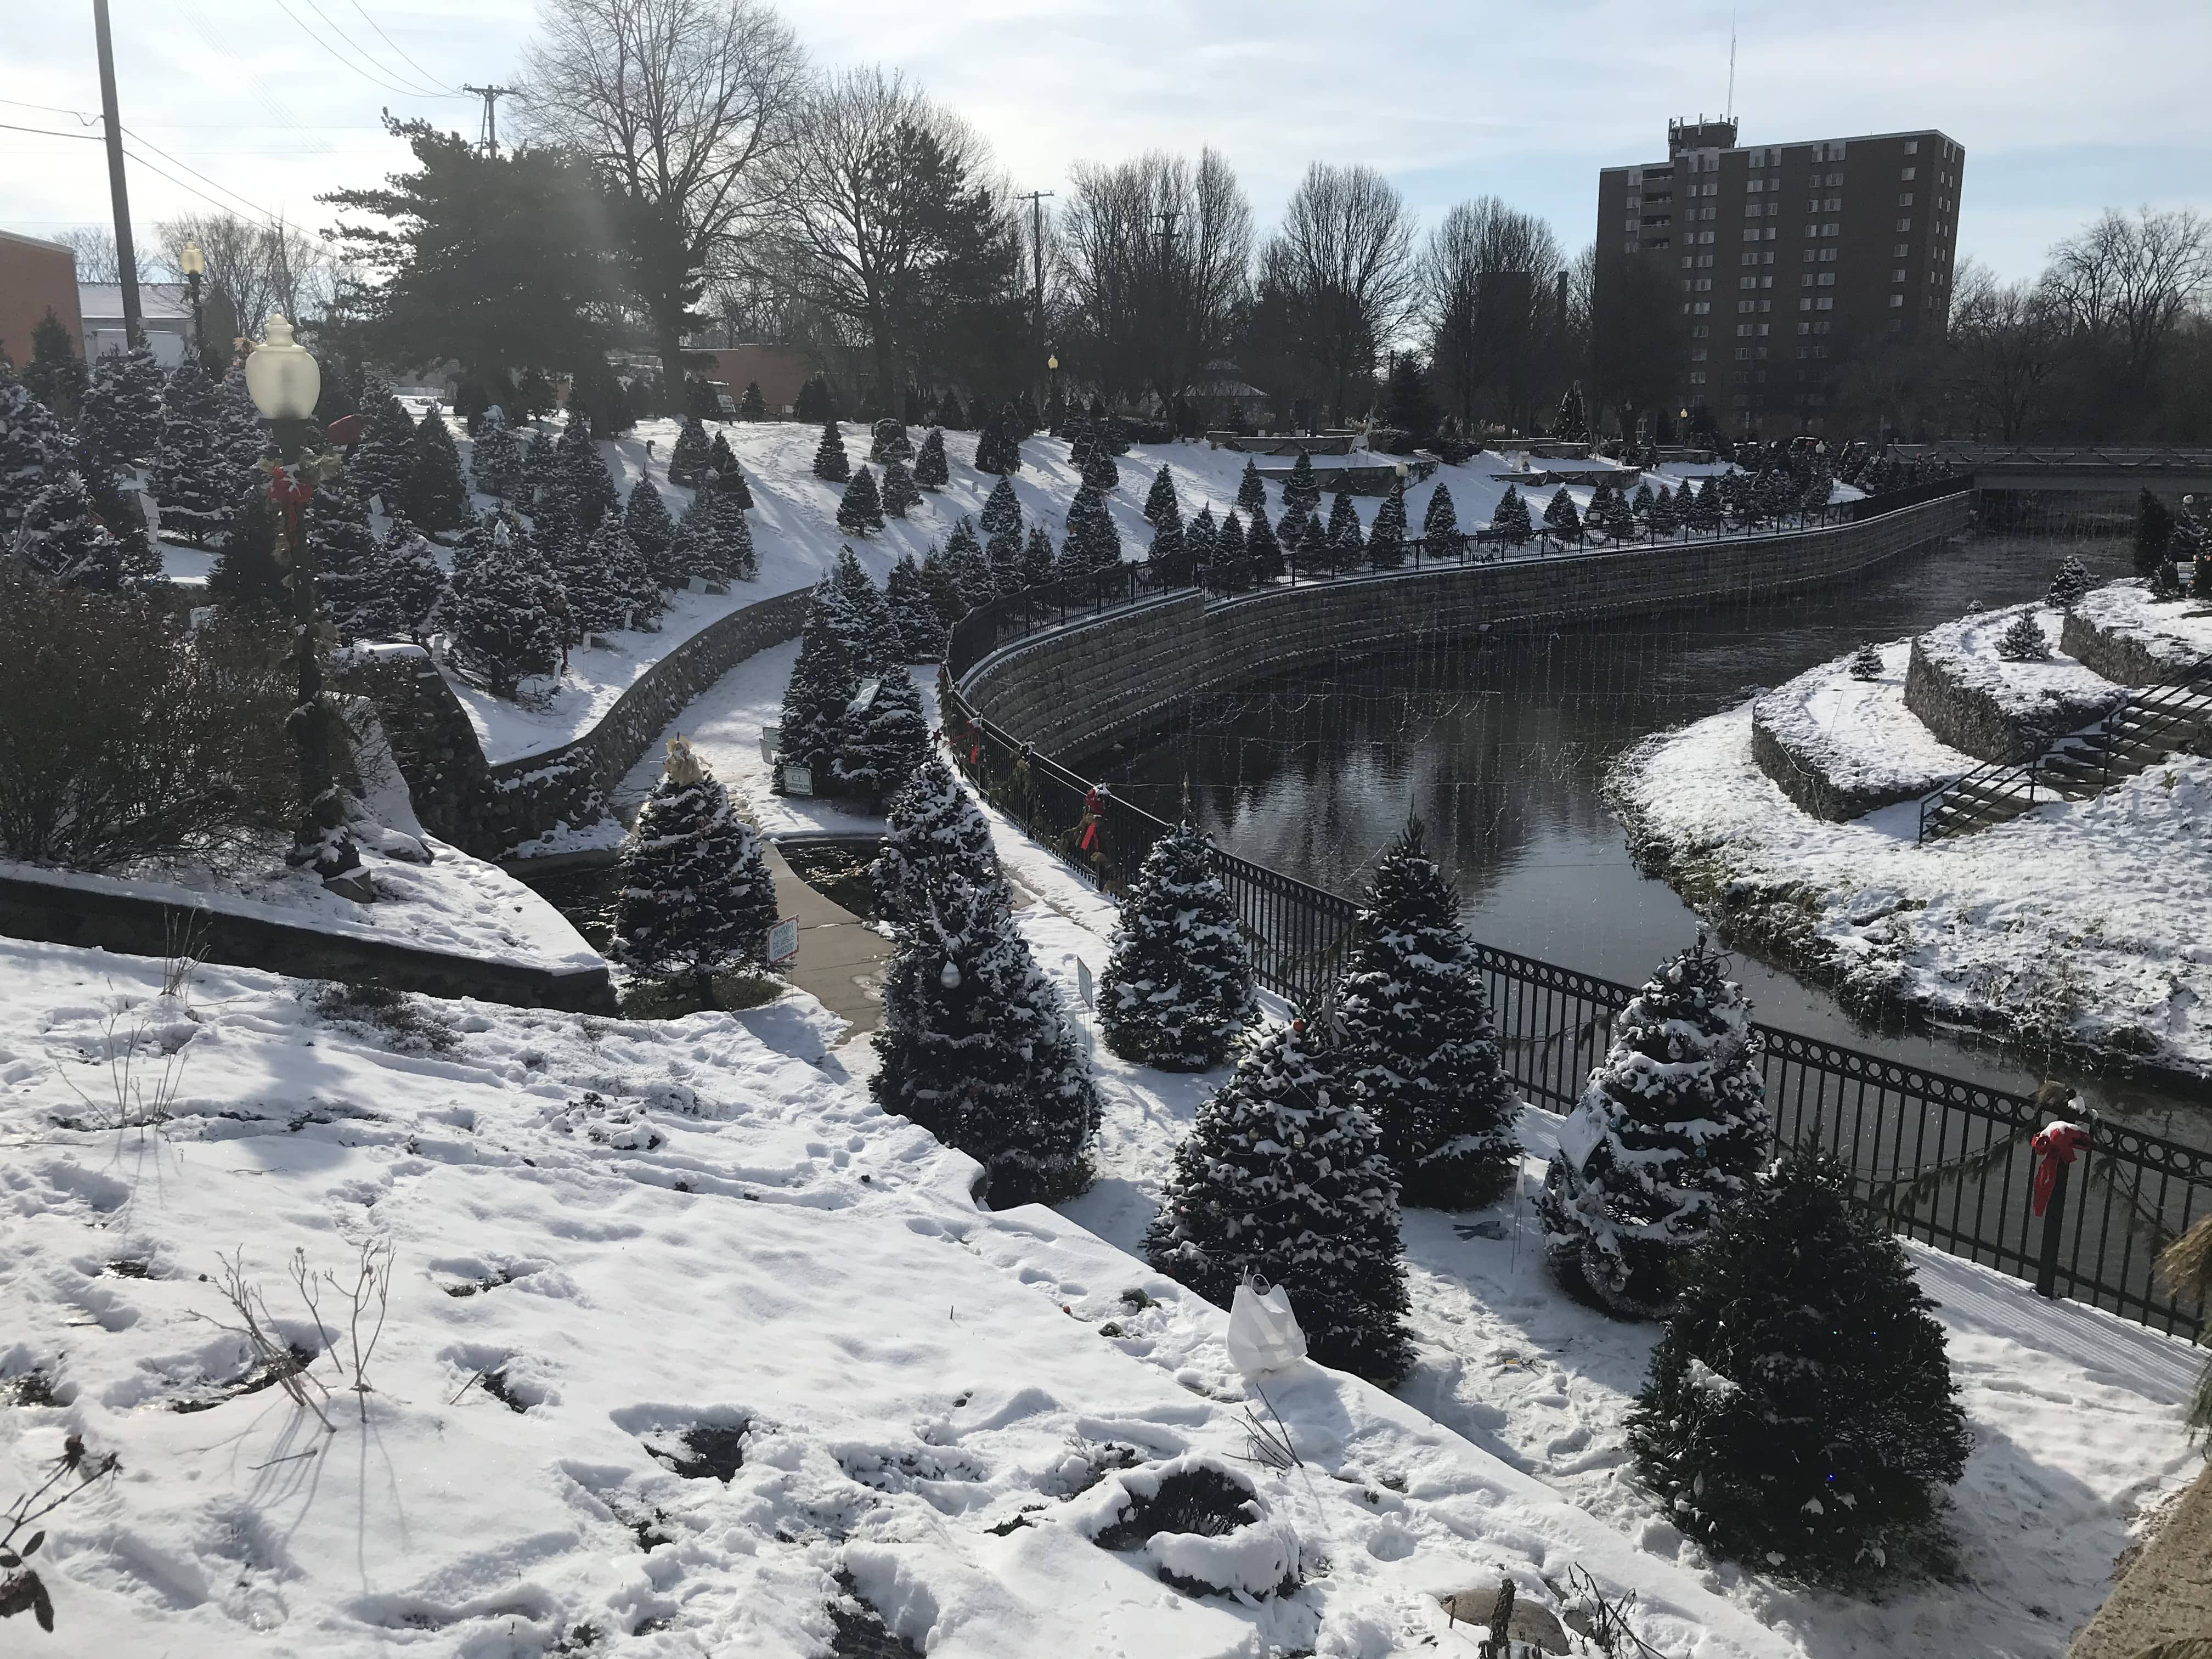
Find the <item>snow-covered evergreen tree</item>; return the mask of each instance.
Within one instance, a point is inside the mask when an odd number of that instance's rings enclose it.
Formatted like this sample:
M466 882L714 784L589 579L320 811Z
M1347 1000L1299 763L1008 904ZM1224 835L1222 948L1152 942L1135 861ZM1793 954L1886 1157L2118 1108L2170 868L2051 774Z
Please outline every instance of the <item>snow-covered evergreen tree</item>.
M972 523L964 516L957 521L948 538L943 558L945 568L957 586L964 606L970 607L985 603L996 595L996 584L986 555Z
M1355 563L1364 549L1364 532L1350 491L1340 488L1334 495L1327 522L1326 533L1329 546L1340 564Z
M1234 507L1225 509L1215 538L1212 564L1213 586L1229 592L1239 592L1253 584L1243 529Z
M350 478L343 471L320 484L303 513L302 529L318 569L318 593L343 640L382 641L404 636L408 619L401 613L386 573L383 549L370 526L367 507Z
M1021 465L1019 446L1022 435L1019 417L1010 403L986 418L977 445L975 465L977 471L1006 475L1019 471Z
M1368 556L1377 568L1394 568L1402 565L1407 556L1407 517L1403 476L1395 478L1389 493L1378 508L1368 540Z
M1293 466L1291 476L1284 486L1284 500L1286 511L1296 513L1301 519L1316 510L1321 495L1321 486L1309 454L1302 449Z
M1565 486L1561 485L1547 504L1543 514L1543 522L1547 530L1560 539L1574 539L1581 534L1582 518Z
M387 502L388 510L402 511L419 526L433 533L457 530L470 521L469 501L462 479L458 449L441 408L434 403L426 410L416 428L414 453L403 504Z
M1337 994L1343 1033L1345 1078L1358 1103L1373 1117L1407 1205L1468 1210L1487 1205L1514 1187L1519 1170L1519 1097L1503 1065L1477 952L1458 922L1459 895L1425 850L1423 826L1415 819L1386 850L1358 914L1352 946Z
M710 1003L712 976L744 963L765 965L768 933L778 915L773 880L757 833L735 811L726 790L680 736L669 741L663 775L645 803L620 856L611 957L634 973L691 981Z
M1710 476L1704 479L1683 516L1691 527L1707 533L1716 532L1722 528L1724 515L1723 504L1715 480Z
M1030 527L1022 550L1018 568L1019 585L1024 589L1044 585L1053 580L1056 560L1049 536L1040 523Z
M2050 641L2031 609L2023 609L1996 641L1996 652L2002 659L2021 662L2049 660L2052 653Z
M933 427L926 434L917 452L913 470L915 483L926 491L944 488L949 482L949 469L945 457L944 432L941 427Z
M495 409L485 412L471 445L471 471L475 491L503 501L517 499L523 484L523 462L521 448L502 411Z
M986 541L1005 532L1020 532L1024 521L1019 502L1009 478L1002 477L992 489L978 517L979 527Z
M1243 569L1253 584L1265 585L1284 574L1283 548L1264 510L1255 510L1252 514L1244 538Z
M1172 1071L1205 1070L1223 1063L1237 1033L1258 1015L1253 966L1239 932L1237 918L1212 860L1211 841L1187 820L1155 842L1121 904L1121 923L1115 950L1098 985L1097 1007L1101 1032L1109 1048L1123 1059Z
M643 592L653 586L639 554L623 530L620 518L610 515L586 539L571 541L554 550L553 566L568 604L572 641L630 629L647 618Z
M1719 1213L1741 1197L1765 1153L1771 1125L1741 988L1724 977L1725 961L1699 942L1662 964L1614 1020L1610 1048L1563 1125L1539 1206L1554 1267L1569 1288L1623 1316L1656 1317L1673 1304L1686 1252L1703 1241Z
M990 569L995 592L1003 597L1022 591L1023 544L1018 520L1014 526L991 533L985 545L985 560Z
M956 880L979 890L1004 883L985 815L942 757L927 755L889 804L884 838L870 870L878 919L896 928L911 927L927 917L935 897Z
M1510 484L1494 509L1489 528L1496 537L1511 544L1522 545L1533 538L1534 532L1526 503L1513 485Z
M1158 518L1154 534L1148 553L1148 562L1157 580L1167 587L1187 586L1194 580L1194 568L1178 505L1171 495Z
M1881 680L1885 672L1883 656L1881 648L1871 641L1860 646L1852 656L1848 671L1853 678L1864 682Z
M941 397L933 417L933 423L937 428L951 430L969 430L971 423L968 412L964 410L954 389L948 386Z
M1118 570L1122 560L1119 532L1100 493L1086 483L1079 490L1068 510L1061 559L1077 574Z
M2088 569L2077 556L2069 556L2054 576L2046 596L2047 604L2069 611L2097 585ZM2199 557L2200 568L2209 562Z
M58 472L31 498L16 528L14 555L31 569L58 583L96 591L112 592L122 586L125 574L122 547L98 518L82 475L72 470Z
M1575 381L1563 396L1555 416L1552 437L1565 441L1587 441L1590 435L1580 381Z
M1648 526L1650 523L1656 497L1649 482L1639 482L1630 504L1631 514L1638 525Z
M1119 470L1114 452L1103 441L1094 437L1085 452L1079 471L1081 485L1102 495L1112 493L1119 485Z
M824 421L821 439L815 455L812 469L815 476L826 481L842 484L848 482L852 475L850 464L838 423L833 420Z
M0 374L0 553L13 548L15 532L32 499L71 465L71 443L54 416L22 385Z
M1655 538L1669 538L1678 533L1683 525L1678 495L1663 483L1654 498L1648 519L1649 526Z
M1158 1215L1146 1234L1145 1255L1154 1268L1225 1308L1248 1271L1287 1289L1315 1360L1392 1387L1413 1360L1395 1184L1372 1121L1350 1097L1339 1060L1300 1018L1270 1033L1241 1061L1233 1078L1200 1107L1190 1132L1177 1151Z
M1431 558L1456 555L1460 547L1460 532L1455 503L1447 485L1440 481L1433 490L1425 514L1422 532L1425 550Z
M1185 539L1194 573L1194 580L1201 582L1207 581L1217 556L1218 529L1209 503L1205 503L1186 528Z
M228 529L236 502L233 472L221 448L215 392L196 357L189 355L168 376L161 401L160 434L154 456L150 483L165 530L182 533L196 548Z
M839 528L849 534L864 536L883 528L884 521L880 496L872 471L865 464L854 471L844 491L835 516Z
M984 1196L994 1207L1060 1200L1082 1190L1091 1180L1090 1148L1102 1114L1082 1043L1012 919L1003 885L974 886L955 876L933 891L926 912L896 928L896 943L884 978L883 1020L872 1041L880 1061L870 1091L884 1111L903 1115L983 1164L988 1182Z
M672 566L684 575L705 582L721 583L757 579L759 562L744 510L731 492L715 488L702 487L678 526L669 557Z
M1239 480L1236 505L1249 515L1264 513L1266 509L1266 495L1265 483L1253 459L1248 458Z
M900 791L929 753L929 730L917 688L902 665L883 670L876 679L876 690L862 708L848 710L836 777L841 792L860 798L875 811L885 799Z
M619 515L621 502L594 439L589 418L580 408L572 408L558 444L559 483L568 498L577 530L585 537L595 533L609 514Z
M364 390L362 409L364 431L348 454L346 467L365 501L379 506L387 515L404 509L405 489L413 470L416 424L395 394L381 385Z
M902 555L888 574L886 598L901 643L901 653L906 662L929 662L941 659L946 641L947 626L930 595L919 568L910 556Z
M885 514L903 519L911 508L922 504L922 495L905 460L894 457L884 464L880 495L881 508Z
M164 378L149 348L142 343L127 350L107 349L95 361L80 405L77 430L82 464L104 477L153 454L160 438Z
M556 578L532 546L503 520L493 520L493 544L456 575L446 610L458 659L498 695L513 697L524 678L554 672L562 660L563 631L555 612L565 602Z
M872 441L869 460L880 465L893 461L911 462L915 458L915 448L903 422L893 416L875 421L872 428Z
M1682 1291L1626 1427L1641 1478L1659 1497L1671 1522L1718 1555L1809 1580L1861 1582L1909 1557L1936 1522L1940 1489L1960 1479L1972 1441L1948 1360L1945 1334L1902 1247L1855 1194L1847 1166L1818 1153L1790 1155L1718 1219L1682 1275Z
M421 642L444 602L449 584L428 538L403 516L393 520L384 539L380 567L397 619L400 635Z
M678 568L674 558L676 526L648 473L641 472L630 491L623 515L623 527L649 573L660 586L677 586L687 573Z
M1324 518L1317 512L1295 517L1297 530L1295 541L1286 531L1284 536L1285 545L1290 552L1295 569L1301 574L1326 574L1335 567ZM1285 514L1286 524L1293 521L1293 514Z
M850 547L842 547L832 578L837 606L832 615L857 673L863 676L896 672L904 663L900 637L884 590L876 586Z
M739 400L738 418L750 422L766 419L767 412L764 398L757 380L750 380L747 384Z
M1159 467L1152 483L1143 510L1145 519L1158 529L1162 513L1172 507L1180 520L1180 505L1173 481L1167 466L1164 465Z

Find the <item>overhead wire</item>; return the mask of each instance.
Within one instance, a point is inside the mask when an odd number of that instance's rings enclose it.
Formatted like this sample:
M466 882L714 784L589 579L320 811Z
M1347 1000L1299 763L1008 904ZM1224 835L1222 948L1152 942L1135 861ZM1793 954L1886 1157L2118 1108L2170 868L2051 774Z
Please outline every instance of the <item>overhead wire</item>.
M99 142L102 135L96 133L66 132L0 122L0 130L35 134L40 136Z
M347 57L313 28L292 9L287 0L275 0L275 3L298 27L343 66L382 89L407 96L439 96L442 94L423 93L422 89L400 84L371 72Z
M422 69L422 65L397 44L362 4L360 0L349 0L355 9L392 51L418 72L424 80L444 88L447 93L460 95L458 89Z
M394 80L405 82L408 77L399 71L395 70L356 41L323 8L319 0L304 0L304 3L349 48L361 58L380 72L389 76ZM417 96L439 96L434 89L413 86L410 89Z

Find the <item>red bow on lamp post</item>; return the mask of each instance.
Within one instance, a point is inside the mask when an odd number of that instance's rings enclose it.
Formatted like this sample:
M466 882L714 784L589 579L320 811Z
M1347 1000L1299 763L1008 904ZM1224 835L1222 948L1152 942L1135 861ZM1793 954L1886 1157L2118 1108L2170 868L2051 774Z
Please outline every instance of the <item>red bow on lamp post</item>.
M2072 1163L2078 1150L2088 1145L2091 1132L2082 1124L2055 1120L2033 1137L2030 1146L2036 1159L2032 1201L2034 1215L2045 1215L2061 1168Z

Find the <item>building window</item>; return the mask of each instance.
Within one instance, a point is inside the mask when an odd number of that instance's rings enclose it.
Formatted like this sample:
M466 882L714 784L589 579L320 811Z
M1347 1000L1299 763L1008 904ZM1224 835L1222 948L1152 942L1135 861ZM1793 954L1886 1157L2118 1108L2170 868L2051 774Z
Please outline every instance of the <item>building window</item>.
M1888 323L1888 331L1892 332L1901 332L1901 319L1891 319Z
M1812 324L1808 321L1801 321L1797 325L1797 331L1802 336L1808 335L1811 332Z
M1709 269L1712 267L1715 262L1715 256L1708 254L1698 256L1698 269Z
M1710 331L1710 325L1704 324L1693 325L1692 334L1692 337L1701 339L1708 337Z
M1809 271L1801 276L1801 287L1810 288L1814 286L1814 275Z
M1889 298L1889 304L1893 308L1902 307L1905 303L1905 296L1901 294L1893 294Z
M1639 229L1639 220L1634 217L1630 217L1626 220L1625 228L1632 234Z
M1898 204L1901 207L1911 207L1913 204L1914 193L1911 191L1900 192Z
M1738 347L1735 351L1735 356L1737 362L1749 362L1752 358L1752 349L1748 347Z
M1835 263L1839 258L1839 250L1833 248L1825 248L1819 251L1819 261L1822 263Z
M1823 271L1819 274L1818 285L1823 287L1832 287L1835 285L1837 278L1837 273L1833 271Z
M1904 153L1907 155L1917 155L1918 145L1917 139L1906 140L1904 145Z
M1813 301L1809 296L1800 299L1800 311L1809 311L1813 309Z
M1704 362L1707 360L1709 355L1708 349L1702 347L1693 348L1691 353L1691 361L1695 362Z
M1907 270L1904 268L1897 268L1893 270L1893 283L1903 283L1907 278Z
M1910 244L1900 243L1896 245L1893 249L1893 258L1904 258L1909 256L1910 249Z
M1821 296L1817 300L1815 308L1821 311L1833 310L1835 301L1832 296Z
M1771 325L1763 323L1758 325L1757 332L1758 337L1763 338L1769 336Z
M1681 279L1681 291L1686 294L1692 292L1693 289L1692 280L1687 277Z
M1745 276L1739 279L1739 284L1740 289L1756 289L1758 283L1757 276Z
M1895 225L1896 232L1903 233L1910 231L1912 222L1910 217L1904 217L1897 220Z
M1839 234L1840 226L1838 222L1830 221L1823 223L1820 232L1822 237L1833 237Z
M1704 315L1710 313L1711 306L1709 301L1699 301L1694 303L1694 314Z
M1917 172L1917 168L1912 167L1906 167L1902 169L1900 175L1900 180L1909 182L1914 180Z
M1696 292L1709 292L1712 286L1712 279L1709 277L1700 277L1696 280Z
M1739 337L1749 337L1753 334L1754 325L1751 324L1746 323L1737 325L1736 333Z
M1638 252L1639 247L1639 242L1632 236L1624 243L1624 252L1632 254Z

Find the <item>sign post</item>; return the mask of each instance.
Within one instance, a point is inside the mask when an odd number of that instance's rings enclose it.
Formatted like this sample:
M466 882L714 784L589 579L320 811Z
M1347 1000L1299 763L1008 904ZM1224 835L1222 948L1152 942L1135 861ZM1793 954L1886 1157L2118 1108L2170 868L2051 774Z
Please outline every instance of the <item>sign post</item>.
M799 951L799 922L794 919L784 919L778 921L769 929L768 954L771 966L782 966L795 960Z

